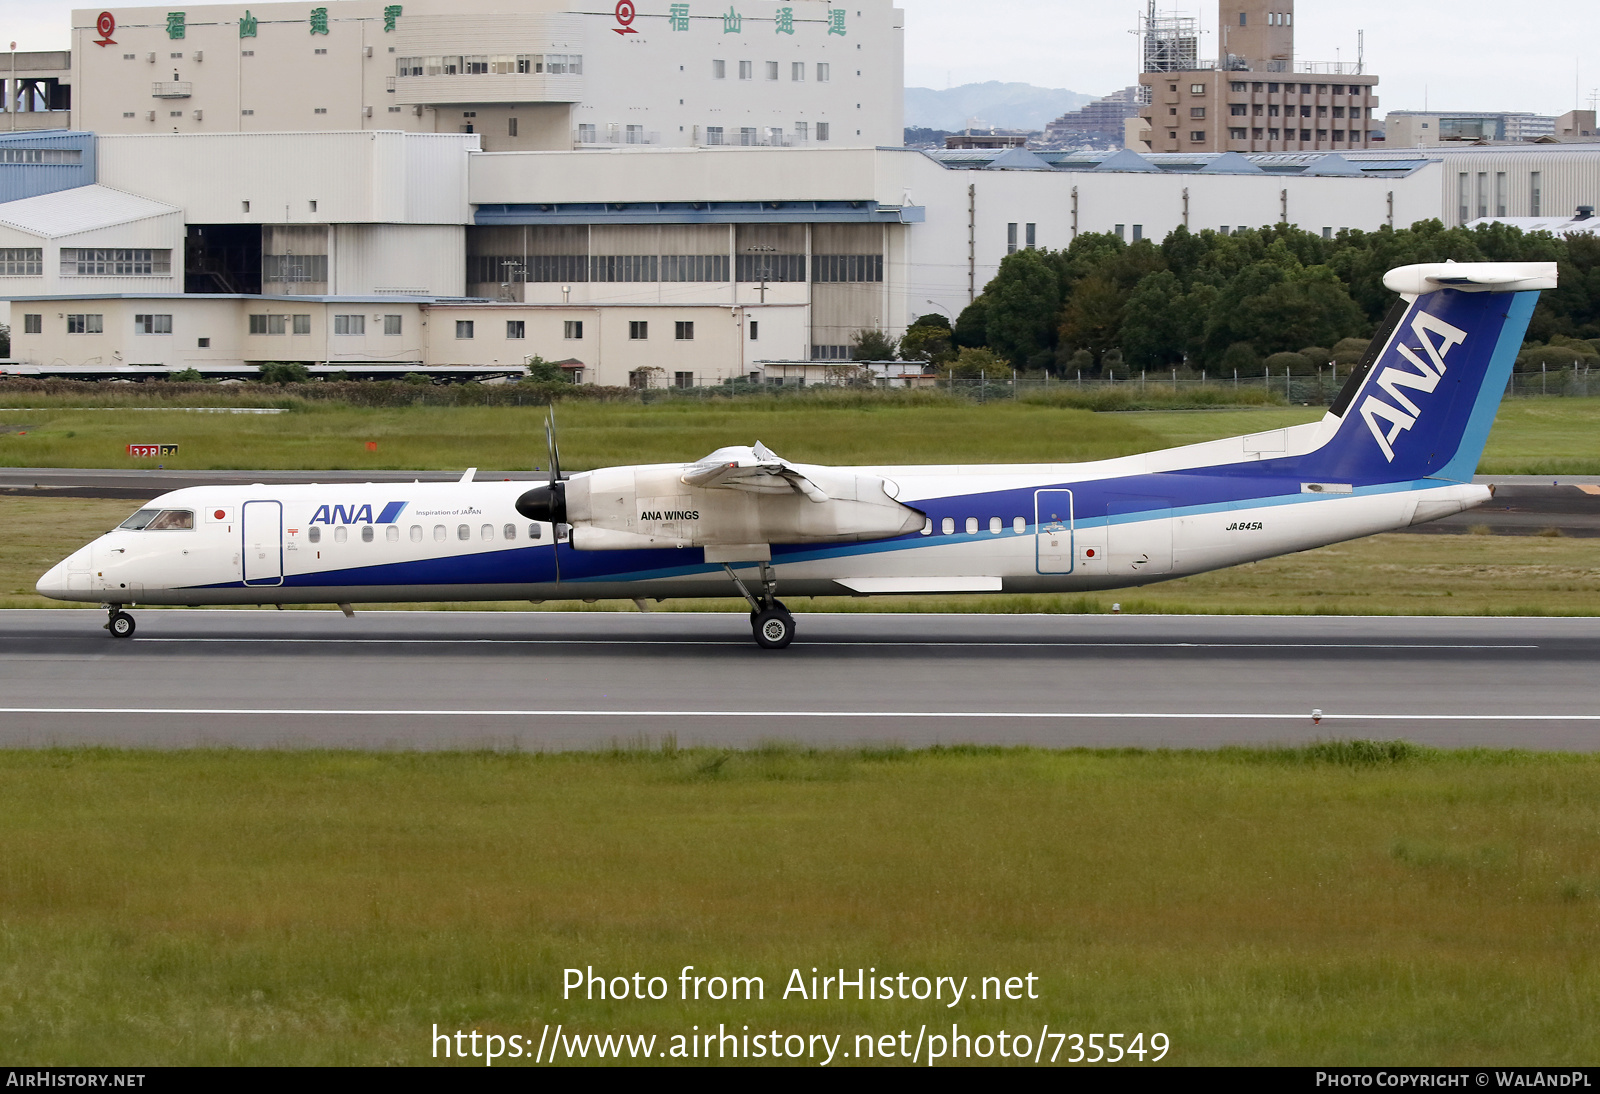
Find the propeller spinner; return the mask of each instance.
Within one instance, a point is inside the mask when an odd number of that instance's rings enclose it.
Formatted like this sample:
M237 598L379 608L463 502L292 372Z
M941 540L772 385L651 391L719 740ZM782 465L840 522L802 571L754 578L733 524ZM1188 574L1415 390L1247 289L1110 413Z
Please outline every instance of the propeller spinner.
M515 504L516 511L528 519L552 524L565 523L566 517L565 484L561 481L558 446L555 434L554 412L552 406L546 420L549 479L546 485L534 488L521 495Z

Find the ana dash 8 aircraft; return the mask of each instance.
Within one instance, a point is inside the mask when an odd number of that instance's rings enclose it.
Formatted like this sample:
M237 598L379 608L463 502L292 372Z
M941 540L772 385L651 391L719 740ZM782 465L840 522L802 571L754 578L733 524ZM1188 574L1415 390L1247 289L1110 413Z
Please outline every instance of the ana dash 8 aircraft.
M561 476L552 425L547 425L551 472L546 482L474 482L470 471L456 483L194 487L166 493L44 574L36 588L47 597L104 604L113 637L133 634L132 605L339 604L430 601L689 598L743 595L758 645L783 649L794 639L795 619L775 596L1006 592L1077 592L1141 585L1402 528L1474 507L1492 494L1472 479L1540 290L1556 287L1555 263L1437 263L1390 270L1384 284L1400 296L1340 395L1319 422L1133 456L1079 464L835 467L789 462L762 446L723 448L696 462L611 467Z

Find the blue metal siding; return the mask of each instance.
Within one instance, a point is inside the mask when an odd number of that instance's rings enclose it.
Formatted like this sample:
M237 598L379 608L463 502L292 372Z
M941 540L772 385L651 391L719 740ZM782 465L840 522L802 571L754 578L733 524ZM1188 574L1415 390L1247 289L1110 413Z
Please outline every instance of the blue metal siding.
M62 129L0 134L0 149L19 148L78 149L81 154L81 162L76 164L54 164L0 163L0 203L71 189L92 184L96 181L95 155L96 147L94 133Z

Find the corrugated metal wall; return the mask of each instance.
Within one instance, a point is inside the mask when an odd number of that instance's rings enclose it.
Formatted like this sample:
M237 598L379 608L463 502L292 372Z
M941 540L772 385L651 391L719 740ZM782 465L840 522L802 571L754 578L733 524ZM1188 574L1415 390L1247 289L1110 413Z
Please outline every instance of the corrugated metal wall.
M464 227L449 225L339 225L334 228L331 283L328 291L334 294L409 293L428 295L459 296L465 292L464 275L460 260L464 244Z
M0 135L0 203L92 184L96 181L95 154L95 137L94 133L54 130ZM78 151L80 159L79 163L20 163L4 162L4 149L61 149Z

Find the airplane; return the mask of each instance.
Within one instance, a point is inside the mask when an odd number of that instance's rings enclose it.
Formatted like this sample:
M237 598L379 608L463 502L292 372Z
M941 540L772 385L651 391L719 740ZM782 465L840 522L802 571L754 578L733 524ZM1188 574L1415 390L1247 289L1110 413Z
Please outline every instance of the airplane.
M781 650L794 640L795 620L776 593L797 596L1086 592L1144 585L1411 526L1481 505L1493 491L1472 479L1540 292L1557 286L1555 263L1446 263L1397 267L1383 281L1399 298L1333 404L1318 422L1132 456L1075 464L833 467L787 461L760 444L722 448L695 462L621 466L562 475L552 416L547 422L548 471L544 481L474 481L471 469L456 483L191 487L164 494L48 571L36 585L47 598L101 603L113 638L135 633L131 606L335 603L350 615L355 604L428 601L653 599L743 596L757 645Z

